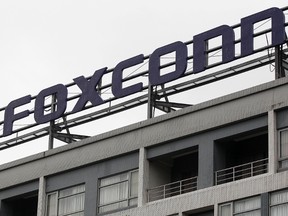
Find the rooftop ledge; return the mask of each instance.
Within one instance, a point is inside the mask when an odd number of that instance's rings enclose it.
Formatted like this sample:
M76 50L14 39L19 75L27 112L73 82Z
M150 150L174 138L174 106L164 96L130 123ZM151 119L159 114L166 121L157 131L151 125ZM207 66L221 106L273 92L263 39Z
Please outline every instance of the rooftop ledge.
M283 86L288 84L288 77L278 79L259 85L243 90L201 103L188 107L182 109L174 112L159 116L133 124L101 134L73 143L53 149L49 150L39 153L17 160L0 165L0 171L1 171L17 166L47 157L78 148L116 136L131 132L163 122L200 111L206 109L235 100L272 89ZM288 100L280 103L273 104L273 108L272 106L271 109L279 109L283 107L288 106Z

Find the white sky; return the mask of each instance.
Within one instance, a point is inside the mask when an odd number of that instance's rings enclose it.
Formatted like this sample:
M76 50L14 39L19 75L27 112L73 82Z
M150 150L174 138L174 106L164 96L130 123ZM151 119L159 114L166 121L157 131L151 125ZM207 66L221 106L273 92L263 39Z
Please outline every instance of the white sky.
M149 55L157 48L179 40L184 42L192 39L197 34L223 24L233 25L239 23L241 18L271 7L277 7L281 8L287 6L287 0L242 0L237 1L219 0L215 1L209 0L196 1L190 0L142 0L123 0L119 1L105 0L51 0L47 1L39 0L0 0L0 69L1 73L0 86L0 107L4 107L11 101L28 94L35 95L43 89L59 83L67 84L80 75L91 76L95 70L106 66L112 68L121 61L139 54ZM0 164L18 157L12 157L18 153L7 151L0 154Z

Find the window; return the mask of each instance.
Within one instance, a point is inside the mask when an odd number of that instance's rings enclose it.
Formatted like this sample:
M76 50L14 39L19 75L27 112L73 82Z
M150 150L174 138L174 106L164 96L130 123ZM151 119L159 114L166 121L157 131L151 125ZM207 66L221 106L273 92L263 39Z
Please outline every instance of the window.
M55 192L51 193L47 195L47 201L46 216L84 216L84 209L85 189L85 185L80 185L76 186L65 189Z
M258 197L254 197L237 201L231 203L227 203L220 206L219 209L219 216L261 216L261 200L260 196L256 196Z
M288 214L288 189L284 190L271 193L270 200L270 215L273 216L287 216Z
M10 197L1 201L1 210L0 215L2 216L2 211L4 215L15 216L37 216L37 208L38 200L37 191L33 192L30 192L26 194L17 195L14 197Z
M214 216L215 214L214 215L214 211L213 207L209 206L211 207L208 207L200 209L195 209L192 211L188 212L185 214L183 215L188 216ZM206 209L209 208L213 208L209 210Z
M288 129L284 129L286 130L281 130L279 136L280 140L279 145L279 168L288 168Z
M182 194L191 192L197 190L198 168L198 146L197 146L187 149L187 148L181 151L177 151L170 154L154 158L149 161L149 166L150 174L149 179L148 198L148 202L152 202L158 200L180 195ZM189 166L186 165L189 164Z
M216 159L215 168L215 185L225 184L226 183L243 179L267 173L268 171L268 134L266 126L264 129L259 130L253 130L243 133L221 139L215 141L215 161Z
M100 179L99 190L99 197L98 212L101 213L127 207L129 206L133 206L137 205L138 191L138 170L134 170L126 173L123 173L106 178Z

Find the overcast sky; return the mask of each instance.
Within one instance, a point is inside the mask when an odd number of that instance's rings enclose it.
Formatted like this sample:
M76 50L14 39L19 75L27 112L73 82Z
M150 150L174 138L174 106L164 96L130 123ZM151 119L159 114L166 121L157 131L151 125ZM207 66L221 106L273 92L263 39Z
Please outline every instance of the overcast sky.
M239 1L217 0L204 0L200 1L192 0L145 0L141 1L135 0L47 0L0 0L0 69L1 73L0 86L0 107L4 107L11 101L28 94L36 95L40 90L59 83L65 84L70 83L72 79L81 75L88 76L92 75L95 70L104 67L113 68L118 62L139 54L148 55L157 48L175 41L189 41L197 34L223 24L233 25L239 23L241 18L271 7L277 7L281 8L287 6L287 0L243 0ZM7 151L4 155L0 152L0 163L6 162L12 153Z

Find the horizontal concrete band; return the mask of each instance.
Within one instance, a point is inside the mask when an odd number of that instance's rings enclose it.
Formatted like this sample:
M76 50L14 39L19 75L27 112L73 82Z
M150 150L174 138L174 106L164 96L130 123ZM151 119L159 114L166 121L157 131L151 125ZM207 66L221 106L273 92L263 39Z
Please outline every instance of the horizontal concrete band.
M132 208L128 210L123 211L112 214L109 214L109 216L129 215L130 216L165 216L177 213L188 211L192 209L196 210L204 207L213 206L216 204L220 204L248 197L278 190L288 187L288 172L283 172L272 175L267 174L265 175L257 176L229 183L204 189L173 197L149 203L145 206L138 208Z
M122 128L75 143L28 157L17 161L0 166L0 189L37 179L43 176L47 176L93 163L105 160L113 157L131 152L137 151L142 147L148 147L152 146L182 137L205 131L235 122L261 115L267 115L268 111L274 109L279 109L288 106L288 95L286 92L288 85L288 79L284 78L229 95L203 103L172 113L141 122Z

